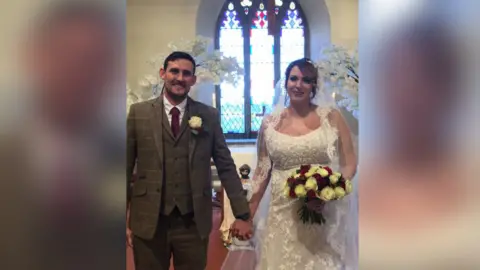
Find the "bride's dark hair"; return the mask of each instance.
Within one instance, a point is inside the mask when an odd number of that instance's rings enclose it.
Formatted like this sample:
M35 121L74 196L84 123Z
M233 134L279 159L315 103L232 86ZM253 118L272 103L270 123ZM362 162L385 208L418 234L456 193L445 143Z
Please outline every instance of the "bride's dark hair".
M298 67L304 76L310 79L312 87L312 91L311 98L312 100L316 95L318 91L317 85L318 75L318 71L314 64L313 63L309 58L301 58L290 63L286 69L285 74L285 84L284 86L286 90L291 71L294 67ZM285 103L287 103L287 99L285 99Z

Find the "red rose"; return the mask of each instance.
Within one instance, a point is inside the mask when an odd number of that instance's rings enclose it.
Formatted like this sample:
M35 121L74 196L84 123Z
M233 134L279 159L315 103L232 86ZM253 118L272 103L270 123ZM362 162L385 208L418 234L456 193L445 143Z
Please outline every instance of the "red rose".
M287 182L289 186L291 186L295 184L295 178L291 177L287 179Z
M306 177L302 175L296 179L296 183L298 184L305 185L306 181Z
M311 165L302 165L300 168L300 174L302 174L302 175L307 173L311 168Z
M290 189L289 194L290 197L292 198L296 198L296 195L294 189Z
M338 184L338 186L342 187L345 191L346 187L346 186L344 181L339 181Z
M307 193L307 197L310 198L316 198L316 192L312 190L309 190Z
M321 175L317 173L311 176L317 180L317 182L321 179L323 178L320 176Z
M317 181L318 190L320 190L329 185L329 179L325 178L321 178L321 177L318 179L316 179Z
M323 167L324 169L328 171L329 175L332 175L333 173L332 169L328 167Z

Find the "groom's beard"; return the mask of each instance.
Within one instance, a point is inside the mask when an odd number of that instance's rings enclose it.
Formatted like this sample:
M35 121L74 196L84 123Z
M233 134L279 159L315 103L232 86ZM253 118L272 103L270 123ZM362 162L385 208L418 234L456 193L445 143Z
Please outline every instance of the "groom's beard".
M189 91L189 89L187 89L186 84L181 82L173 82L170 86L181 85L185 90L186 91L182 94L174 93L171 89L170 87L164 86L163 92L164 91L166 91L166 93L170 98L179 103L186 99L188 95Z

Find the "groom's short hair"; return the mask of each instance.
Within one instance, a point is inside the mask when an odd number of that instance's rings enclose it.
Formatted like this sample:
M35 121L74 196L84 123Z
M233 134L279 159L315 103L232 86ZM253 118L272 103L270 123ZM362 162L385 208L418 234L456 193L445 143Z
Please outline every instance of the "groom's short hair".
M197 66L195 60L189 53L181 51L175 51L173 52L165 58L163 65L163 67L166 71L169 62L174 61L181 59L187 60L191 62L193 66L193 74L195 74L196 68Z

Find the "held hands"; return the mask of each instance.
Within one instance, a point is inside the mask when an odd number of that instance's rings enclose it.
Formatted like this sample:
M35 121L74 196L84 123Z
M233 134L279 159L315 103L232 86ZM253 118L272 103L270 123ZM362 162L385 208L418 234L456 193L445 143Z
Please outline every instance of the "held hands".
M253 235L253 226L251 221L245 221L238 219L237 218L231 226L230 231L232 235L232 237L236 237L240 240L246 240L250 239Z

